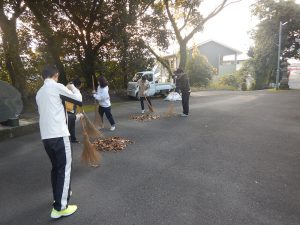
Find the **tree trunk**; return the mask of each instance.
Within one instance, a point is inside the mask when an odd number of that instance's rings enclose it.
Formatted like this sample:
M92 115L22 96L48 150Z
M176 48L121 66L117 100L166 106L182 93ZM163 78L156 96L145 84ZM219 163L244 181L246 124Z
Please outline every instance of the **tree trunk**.
M65 84L67 83L66 73L63 64L60 59L60 47L58 42L56 39L55 35L52 35L55 33L51 28L47 20L44 18L43 11L45 8L42 6L40 6L41 2L29 0L26 2L28 6L33 14L39 25L38 29L46 39L47 47L49 53L51 54L53 62L51 63L55 64L58 69L60 74L59 78L59 82Z
M184 71L186 66L187 58L187 47L186 42L179 43L180 45L180 59L179 68L180 68Z
M92 51L88 50L86 50L86 54L84 59L82 63L83 72L86 78L87 87L92 88L94 87L93 83L93 79L96 84L95 68L95 61L96 57L97 56L93 55ZM95 87L96 89L96 86Z
M59 71L60 76L59 77L59 82L64 84L66 85L68 81L67 82L66 74L63 63L61 62L60 57L59 51L58 49L60 48L57 44L55 40L55 37L51 36L49 36L47 37L44 33L44 35L47 40L47 48L48 50L51 54L53 61L53 62L56 66Z
M25 106L28 102L28 93L26 85L26 71L24 68L24 66L20 57L19 44L19 42L16 30L16 21L14 20L8 20L1 22L1 27L3 34L3 44L5 56L6 65L9 73L10 78L14 87L16 87L19 91L21 93L24 104Z
M122 57L121 62L121 67L123 75L123 86L126 90L128 82L128 66L125 64L127 64L128 54L129 43L128 42L127 34L124 33L123 35L122 45L123 43L121 57ZM124 32L126 32L125 30Z

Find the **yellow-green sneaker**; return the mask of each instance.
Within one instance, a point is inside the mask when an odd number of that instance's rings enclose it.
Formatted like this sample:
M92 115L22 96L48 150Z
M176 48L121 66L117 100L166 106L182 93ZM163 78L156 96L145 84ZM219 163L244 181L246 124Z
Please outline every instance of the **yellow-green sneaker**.
M51 214L51 218L56 219L61 218L59 217L67 216L71 215L76 212L77 208L77 205L69 205L66 209L59 211L58 211L53 208Z

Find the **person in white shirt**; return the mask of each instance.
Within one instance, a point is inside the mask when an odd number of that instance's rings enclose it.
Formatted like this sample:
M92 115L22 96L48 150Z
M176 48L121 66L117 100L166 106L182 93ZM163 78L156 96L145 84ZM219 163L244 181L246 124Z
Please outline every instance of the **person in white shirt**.
M115 130L115 122L111 113L111 105L109 93L108 83L105 77L101 76L98 78L98 82L99 86L97 88L97 92L93 92L93 95L96 100L98 100L99 104L99 113L102 120L103 121L104 112L111 125L110 130L113 131Z
M44 84L37 93L36 100L38 106L40 131L43 144L52 164L51 179L54 201L51 213L51 218L59 218L63 216L68 216L74 213L77 209L77 205L68 205L70 194L70 188L71 166L72 161L70 140L69 138L70 134L68 130L66 113L63 101L68 101L78 105L82 105L82 97L79 91L73 85L69 85L67 89L63 84L57 83L59 75L58 70L55 66L48 65L43 68L42 75L44 79Z

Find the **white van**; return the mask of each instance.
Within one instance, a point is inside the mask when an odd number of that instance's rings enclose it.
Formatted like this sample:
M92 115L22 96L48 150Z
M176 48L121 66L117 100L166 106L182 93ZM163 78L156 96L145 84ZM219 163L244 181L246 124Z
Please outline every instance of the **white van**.
M290 69L289 78L289 88L294 89L300 89L300 68L292 68L294 69Z
M138 89L137 82L142 76L146 76L146 78L149 82L150 86L150 88L148 92L149 96L159 95L163 95L166 96L171 90L175 88L175 84L167 82L165 83L159 83L157 78L152 71L142 71L144 72L140 72L136 73L132 80L132 82L128 82L127 93L128 96L131 97L136 97L137 99L138 93Z

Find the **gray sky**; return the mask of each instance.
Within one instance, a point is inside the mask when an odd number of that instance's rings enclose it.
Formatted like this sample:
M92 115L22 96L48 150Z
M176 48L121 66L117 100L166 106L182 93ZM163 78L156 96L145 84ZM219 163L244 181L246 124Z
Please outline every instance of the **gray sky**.
M251 16L250 5L253 4L254 0L241 0L243 1L230 5L224 9L216 16L207 22L204 28L203 32L199 33L193 40L192 42L202 42L211 39L218 41L224 44L237 49L244 52L248 49L251 43L249 31L254 28L257 22L255 18ZM209 11L216 6L208 4L213 4L213 2L217 4L218 1L203 1L208 5L203 5L203 12Z
M194 36L194 38L190 41L189 46L191 46L194 44L198 44L212 39L228 46L236 49L246 53L253 42L251 39L249 31L254 28L258 21L255 17L251 16L250 7L256 0L242 0L242 1L228 6L216 16L207 22L202 32ZM210 12L218 5L219 5L222 0L205 0L202 5L200 11L205 15ZM171 54L176 52L176 47L173 47L169 50ZM297 3L300 4L300 0L296 0Z

